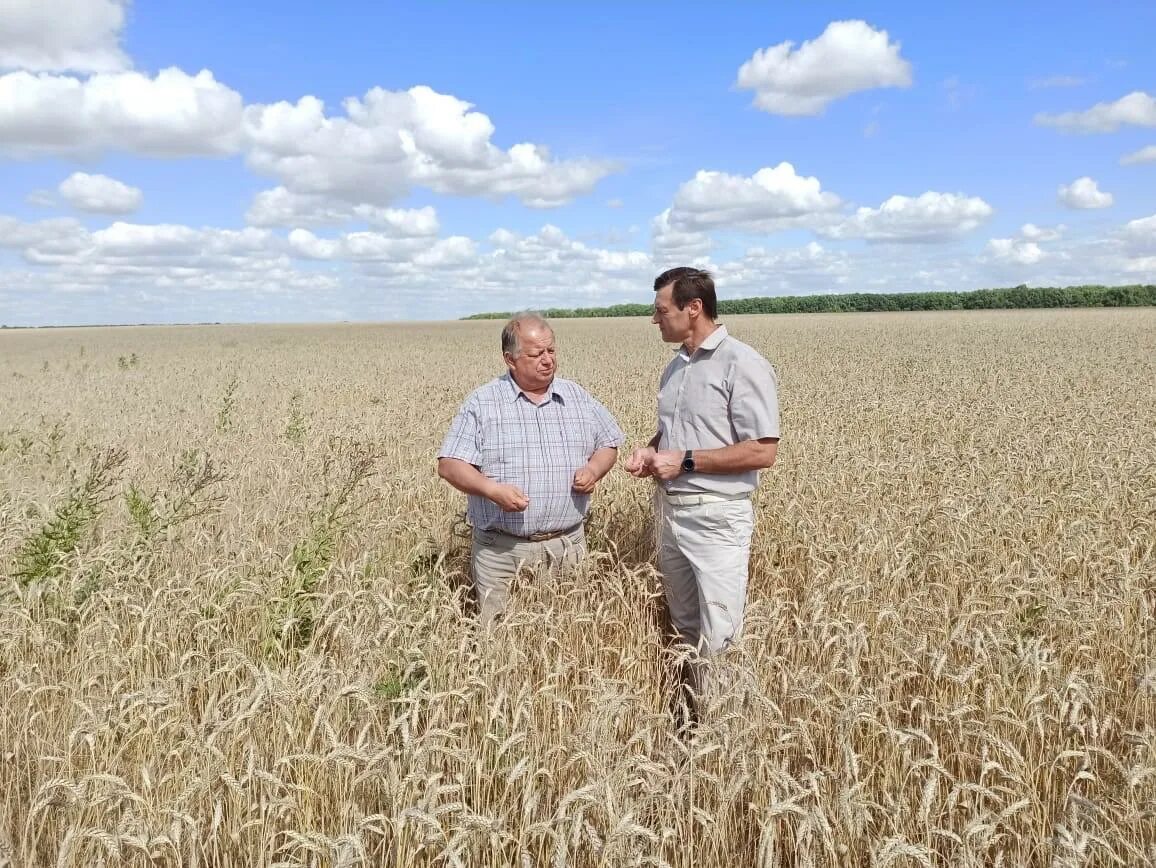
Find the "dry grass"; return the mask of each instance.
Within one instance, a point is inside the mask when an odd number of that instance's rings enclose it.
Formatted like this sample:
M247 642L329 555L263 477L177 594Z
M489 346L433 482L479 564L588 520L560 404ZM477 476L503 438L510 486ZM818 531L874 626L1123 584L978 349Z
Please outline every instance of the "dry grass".
M782 382L785 441L759 492L748 636L737 655L750 680L687 745L673 735L666 711L646 487L617 472L602 485L589 524L595 556L578 580L526 583L508 622L487 642L476 642L463 609L462 499L435 479L432 456L462 396L497 369L497 325L72 330L0 334L0 861L16 866L449 865L1131 865L1156 862L1156 310L735 318L727 324L776 363ZM668 352L641 321L558 322L563 370L601 396L637 442L652 432L655 380Z

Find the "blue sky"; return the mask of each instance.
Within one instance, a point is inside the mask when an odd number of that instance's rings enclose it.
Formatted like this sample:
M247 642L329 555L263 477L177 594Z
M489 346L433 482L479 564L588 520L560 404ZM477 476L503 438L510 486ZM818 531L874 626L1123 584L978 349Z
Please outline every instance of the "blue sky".
M913 4L598 4L187 3L108 0L0 0L0 323L15 325L122 322L391 320L451 318L483 310L649 301L656 272L692 262L714 269L722 296L1156 281L1156 63L1147 41L1156 30L1156 3L968 3L942 9Z

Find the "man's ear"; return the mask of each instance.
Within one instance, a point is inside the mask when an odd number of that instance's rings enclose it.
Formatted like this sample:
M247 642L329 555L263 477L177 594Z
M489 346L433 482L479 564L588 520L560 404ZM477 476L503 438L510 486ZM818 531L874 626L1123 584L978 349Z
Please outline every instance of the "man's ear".
M696 298L688 300L686 308L691 315L701 315L703 310L703 304L701 299Z

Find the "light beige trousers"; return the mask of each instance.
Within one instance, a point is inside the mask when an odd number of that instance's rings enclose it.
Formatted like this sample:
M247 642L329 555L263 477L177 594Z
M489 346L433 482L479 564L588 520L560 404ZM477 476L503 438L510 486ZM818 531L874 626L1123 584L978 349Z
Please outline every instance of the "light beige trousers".
M739 639L743 628L747 594L750 545L753 529L753 506L748 498L731 500L689 497L673 500L659 490L656 495L658 563L671 625L679 642L691 648L691 657L682 665L679 681L692 692L688 699L696 714L703 701L715 699L730 690L735 675L717 658Z
M678 504L659 491L657 497L658 562L672 625L682 642L694 648L705 658L722 654L740 635L743 627L747 591L750 544L753 528L753 508L749 499L719 500L703 498L702 502Z

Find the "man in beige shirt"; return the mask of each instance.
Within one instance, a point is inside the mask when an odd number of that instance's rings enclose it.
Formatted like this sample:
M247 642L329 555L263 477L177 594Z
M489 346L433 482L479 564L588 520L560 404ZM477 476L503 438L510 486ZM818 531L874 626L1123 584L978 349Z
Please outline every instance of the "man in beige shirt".
M753 510L750 498L758 479L758 471L774 464L780 434L775 370L758 352L730 335L718 321L714 281L707 272L685 266L666 271L655 280L654 320L665 342L679 344L658 385L658 431L646 446L634 450L625 467L633 476L655 478L659 566L673 629L699 661L720 656L741 634L745 610ZM692 714L705 687L706 667L696 664L684 671L683 682L690 692Z

